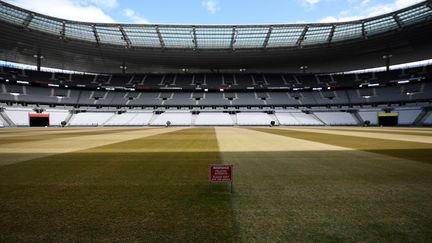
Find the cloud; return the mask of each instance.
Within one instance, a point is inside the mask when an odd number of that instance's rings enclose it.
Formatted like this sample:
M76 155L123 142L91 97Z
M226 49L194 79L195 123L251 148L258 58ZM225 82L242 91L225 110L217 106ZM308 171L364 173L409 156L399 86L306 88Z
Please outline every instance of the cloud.
M206 0L202 2L202 6L206 8L211 14L215 14L216 12L220 11L221 7L220 9L219 3L215 0Z
M373 3L373 1L367 0L349 0L349 3L353 5L351 8L341 11L338 16L327 16L319 21L324 23L335 22L342 22L356 20L371 17L377 16L398 10L399 9L404 8L423 1L424 0L393 0L393 2L385 4L377 3Z
M79 21L91 22L104 23L112 23L116 21L110 16L103 11L102 8L112 8L118 5L117 0L46 0L42 1L30 0L8 0L7 2L15 5L29 10L47 15L70 20Z
M303 5L308 7L311 8L313 7L321 1L319 0L303 0Z
M397 8L402 8L407 7L409 6L423 1L424 0L396 0L395 3L395 4Z
M81 0L85 3L83 4L90 3L91 3L95 5L96 6L103 8L115 8L119 5L117 0Z
M370 4L373 2L368 1L365 3L366 7L362 10L359 11L366 17L371 17L379 15L384 14L404 8L423 1L424 0L395 0L391 3L385 4Z
M129 8L127 8L123 10L123 15L127 17L132 23L141 24L146 24L151 23L148 20L136 14L135 11Z
M327 16L319 21L319 22L324 23L344 22L352 21L357 20L364 18L363 16L351 16L341 17Z

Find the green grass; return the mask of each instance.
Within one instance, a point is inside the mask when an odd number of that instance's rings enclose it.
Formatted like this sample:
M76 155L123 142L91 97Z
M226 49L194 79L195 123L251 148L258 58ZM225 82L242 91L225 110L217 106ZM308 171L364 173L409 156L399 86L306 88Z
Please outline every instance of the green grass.
M226 241L236 241L236 226L228 194L208 193L207 174L207 164L221 162L213 129L198 129L186 130L114 144L76 153L63 154L2 167L0 169L0 241L118 241ZM127 153L127 149L138 149L143 147L170 146L187 149L199 145L207 149L212 149L217 152L172 152L150 153ZM111 148L126 148L126 153L111 153Z
M429 164L414 163L409 165L404 161L390 161L385 157L349 151L309 151L305 152L273 152L247 153L224 153L223 157L234 164L236 171L235 194L233 200L233 207L243 240L247 242L251 241L264 242L270 241L323 242L386 242L390 241L403 242L428 242L432 237L430 225L432 225L432 176L432 171Z
M254 129L254 130L291 138L302 139L356 149L352 151L314 151L246 153L224 153L223 158L235 163L237 180L236 187L238 192L234 205L240 230L245 241L281 241L370 242L431 242L432 236L432 174L430 163L431 144L426 144L388 140L277 129Z
M215 130L210 128L182 130L108 145L71 153L56 155L0 167L0 242L63 241L222 242L432 242L432 185L431 144L398 141L275 129L254 129L260 132L350 148L354 150L328 151L219 152ZM207 165L221 162L233 163L235 171L234 194L228 194L225 185L215 185L211 194L208 189L207 176Z

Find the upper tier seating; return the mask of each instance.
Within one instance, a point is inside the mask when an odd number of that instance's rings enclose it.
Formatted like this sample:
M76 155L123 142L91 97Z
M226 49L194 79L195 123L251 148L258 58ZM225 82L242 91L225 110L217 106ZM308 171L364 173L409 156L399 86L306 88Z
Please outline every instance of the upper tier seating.
M285 92L281 91L265 92L149 92L90 90L57 88L47 87L39 87L24 85L5 83L0 83L0 101L7 102L16 102L32 104L79 105L77 106L232 106L264 106L268 105L279 106L309 106L360 105L378 103L392 103L425 101L432 100L432 82L384 87L363 88L359 89L312 91L295 91Z
M226 74L209 73L195 74L69 74L63 73L41 72L3 67L3 71L0 75L0 78L27 81L40 84L60 84L72 86L77 85L83 85L94 88L101 86L135 86L136 88L151 89L159 89L162 87L180 87L184 89L194 89L197 87L214 89L227 88L236 90L243 89L250 87L256 88L277 87L307 87L314 88L341 87L358 87L359 84L377 82L384 84L401 80L424 78L430 78L432 75L429 71L430 66L425 67L417 67L405 69L393 70L389 72L370 72L354 74L249 74L245 73L235 74L226 73Z

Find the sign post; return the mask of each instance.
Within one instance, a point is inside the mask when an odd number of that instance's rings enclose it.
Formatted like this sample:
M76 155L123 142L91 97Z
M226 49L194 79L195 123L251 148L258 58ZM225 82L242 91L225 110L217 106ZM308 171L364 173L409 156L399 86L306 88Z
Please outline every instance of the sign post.
M233 191L233 165L219 164L212 164L208 166L208 178L210 185L209 183L209 190L211 190L210 184L212 183L230 183L230 187L231 194Z

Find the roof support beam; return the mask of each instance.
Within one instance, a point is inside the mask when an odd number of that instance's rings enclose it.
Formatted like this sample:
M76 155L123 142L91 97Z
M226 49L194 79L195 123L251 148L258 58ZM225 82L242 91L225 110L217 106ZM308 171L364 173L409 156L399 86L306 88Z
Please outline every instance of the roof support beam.
M127 67L125 61L123 61L121 66L120 67L122 71L122 74L125 74L127 69Z
M126 44L126 48L130 48L131 46L131 42L126 33L124 30L122 25L119 25L119 29L122 35L122 39L124 40Z
M166 48L165 47L165 44L158 25L157 27L156 25L156 32L158 36L160 43L162 49Z
M33 56L35 57L37 61L36 60L37 64L37 71L40 72L41 70L41 64L43 57L40 53L40 49L38 52L39 53Z
M60 32L60 38L61 40L65 40L66 39L65 35L66 31L66 23L64 20L62 23L62 30Z
M233 50L235 50L235 45L238 33L237 29L236 31L236 26L233 26L231 38L230 47Z
M94 24L92 25L92 29L96 42L96 43L99 48L100 44L100 40L99 36L97 32L96 25Z
M163 39L162 34L160 32L159 25L156 25L156 34L158 35L159 41L161 45L162 49L165 49L165 43Z
M333 38L336 27L336 25L333 25L331 31L330 32L327 40L329 44L330 44Z
M263 44L263 48L266 49L268 45L269 39L270 39L273 28L274 27L270 26L267 33L266 37Z
M394 14L393 17L397 24L400 30L401 28L402 30L403 26L402 22L400 18L397 14L396 14Z
M305 38L305 36L309 28L309 27L310 26L306 25L301 34L299 37L299 38L296 43L297 46L301 48L301 46Z
M365 28L365 23L366 22L362 21L362 33L363 39L367 39L368 38L367 35Z
M196 27L194 26L193 26L192 33L192 41L194 45L194 49L198 49L198 44L196 31Z
M22 26L23 29L28 29L29 24L30 24L34 17L34 14L33 13L29 13L23 23Z

